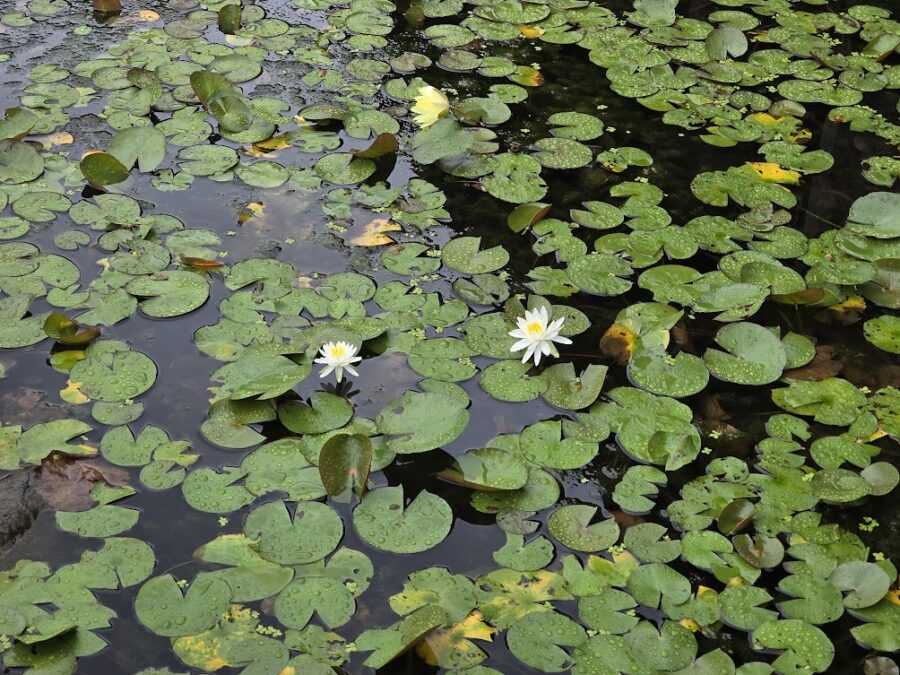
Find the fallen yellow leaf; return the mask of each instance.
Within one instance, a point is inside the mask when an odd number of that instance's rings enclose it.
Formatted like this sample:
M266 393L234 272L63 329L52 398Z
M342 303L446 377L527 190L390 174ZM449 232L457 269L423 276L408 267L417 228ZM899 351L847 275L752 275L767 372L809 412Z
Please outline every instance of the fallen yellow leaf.
M490 642L497 630L486 623L481 612L474 610L462 621L447 628L440 628L426 635L415 651L430 665L446 667L471 667L483 661L484 654L480 648L469 640L476 639Z
M692 632L697 632L700 628L699 624L693 620L689 618L684 618L679 621L680 625L686 628Z
M251 202L246 204L239 214L238 219L239 224L243 224L252 218L260 217L263 213L265 207L263 203L257 202Z
M758 123L768 126L775 126L786 118L783 117L775 117L768 113L764 112L760 112L750 115L751 118Z
M866 307L865 301L862 297L853 295L844 301L838 304L830 306L829 309L840 314L864 310Z
M545 32L542 28L525 24L520 24L518 28L522 36L529 39L535 39L540 37Z
M67 385L65 389L60 390L60 397L66 402L75 405L83 404L89 402L91 399L81 392L80 387L81 383L67 379Z
M766 182L782 184L797 184L801 176L799 172L783 168L778 163L772 162L749 162L748 165Z
M59 132L43 135L33 137L32 139L42 144L44 150L48 150L55 146L67 145L74 143L74 138L71 133L63 131Z
M252 147L260 151L278 151L290 146L286 141L286 134L278 134L280 135L273 136L265 140L254 143Z
M363 233L351 239L349 243L356 246L370 247L386 245L395 243L395 240L383 233L387 232L402 231L402 225L386 219L375 219L366 225Z
M627 364L630 359L633 352L634 345L638 337L629 327L618 323L613 323L605 332L600 340L599 346L600 350L603 355L613 359L621 365Z

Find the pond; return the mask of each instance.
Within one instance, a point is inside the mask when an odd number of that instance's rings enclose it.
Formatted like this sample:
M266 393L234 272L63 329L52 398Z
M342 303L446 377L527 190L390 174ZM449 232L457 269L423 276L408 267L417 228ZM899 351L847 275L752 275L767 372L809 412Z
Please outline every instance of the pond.
M893 673L900 642L896 489L900 427L900 124L900 27L892 0L612 0L277 0L240 4L233 1L3 0L0 11L0 372L0 652L6 672L37 675L235 673L247 675L572 673L578 675Z

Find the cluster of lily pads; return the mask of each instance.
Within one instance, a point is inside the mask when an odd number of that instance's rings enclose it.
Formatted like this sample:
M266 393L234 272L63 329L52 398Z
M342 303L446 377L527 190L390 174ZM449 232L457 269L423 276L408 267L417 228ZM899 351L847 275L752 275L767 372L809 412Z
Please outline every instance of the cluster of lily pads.
M56 527L86 540L69 565L22 560L0 575L0 645L4 666L36 675L65 675L108 646L102 632L116 621L138 621L194 673L238 669L246 675L324 674L358 665L378 669L410 651L449 674L496 675L489 643L503 639L518 669L583 675L826 673L835 664L835 629L873 653L900 650L900 605L896 565L832 515L890 494L900 480L895 460L900 427L900 390L861 387L838 372L803 374L823 355L813 336L778 320L780 308L849 324L843 330L887 363L900 348L900 196L890 190L900 172L900 127L890 121L900 87L900 25L887 10L865 4L837 12L814 0L802 11L786 0L718 0L709 15L679 15L678 0L635 0L623 14L587 0L415 0L401 10L389 0L294 0L293 7L173 0L159 12L128 7L106 27L77 26L65 39L89 46L107 29L117 40L85 61L34 64L0 130L0 349L45 352L66 417L25 426L6 418L0 428L0 469L9 472L84 460L132 470L132 484L94 480L87 509L56 508ZM541 60L575 55L597 66L595 87L632 100L681 132L747 161L686 174L682 187L700 214L683 220L669 212L656 149L605 124L602 104L565 105L519 129L529 96L545 85ZM253 223L271 198L302 205L315 228L357 248L351 269L324 274L269 255L234 258L231 244L251 235L248 228L186 222L155 206L167 193L205 187L235 195L237 223ZM191 334L210 381L209 409L195 424L208 449L141 420L159 370L145 347L123 328L135 316L175 322ZM804 185L836 163L806 124L824 104L828 120L863 134L876 149L858 168L872 190L849 198L841 221L813 231L795 226ZM459 516L444 496L387 479L384 470L452 445L454 455L430 473L497 527L492 569L453 570L437 555ZM160 569L152 545L128 533L155 514L127 505L137 491L166 494L229 530L195 547L196 575ZM721 432L700 427L699 395L717 391L723 382L771 404L749 454L716 443ZM492 223L514 247L483 227L452 237L451 189L496 201L509 216ZM32 36L75 10L64 0L33 0L0 17L1 34ZM551 317L569 347L522 362L514 332L525 315ZM525 411L522 423L474 447L458 446L468 428L490 428L484 397ZM315 370L327 345L343 345L363 358L351 383L323 384ZM392 590L371 587L386 554L420 556L421 565ZM609 464L614 486L586 500L565 494L574 477ZM557 196L556 180L596 173L605 181L588 199ZM372 592L393 618L349 634ZM97 598L102 590L134 593L133 616L120 616ZM747 633L753 656L708 647L725 632ZM401 374L387 401L373 393L380 363ZM371 222L360 237L342 237L360 215ZM406 50L399 24L415 34L419 51ZM396 166L413 166L420 175L398 182ZM196 319L213 296L217 316ZM160 663L140 675L172 673Z

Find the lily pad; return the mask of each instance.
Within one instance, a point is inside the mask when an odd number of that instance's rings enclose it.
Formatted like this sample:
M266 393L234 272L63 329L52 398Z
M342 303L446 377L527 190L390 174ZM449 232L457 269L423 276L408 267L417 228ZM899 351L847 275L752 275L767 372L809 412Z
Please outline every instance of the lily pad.
M437 474L442 479L477 490L493 491L498 490L516 490L524 487L527 481L527 469L524 463L513 453L494 448L485 448L471 451L459 457L450 468L444 470Z
M199 574L184 594L181 587L171 575L167 574L152 579L143 585L139 591L135 600L135 612L139 620L153 632L166 637L174 637L199 633L214 625L228 606L231 596L231 590L225 581L209 574Z
M619 527L614 519L609 519L590 524L597 511L596 507L584 505L567 505L559 508L551 515L548 525L551 533L563 544L574 551L594 552L603 550L615 544L619 536Z
M453 517L450 507L443 499L427 491L422 491L409 503L405 505L403 487L383 487L368 493L353 511L353 524L359 536L368 544L377 549L395 553L417 553L433 548L450 533Z

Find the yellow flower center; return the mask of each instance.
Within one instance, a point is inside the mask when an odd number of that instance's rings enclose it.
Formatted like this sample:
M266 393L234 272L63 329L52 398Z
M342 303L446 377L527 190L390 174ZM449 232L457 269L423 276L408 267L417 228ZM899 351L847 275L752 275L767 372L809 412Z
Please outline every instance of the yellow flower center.
M334 358L341 358L346 355L346 351L344 347L337 345L331 348L331 356Z
M531 336L536 336L540 335L543 331L543 325L539 322L533 321L526 324L526 332Z

